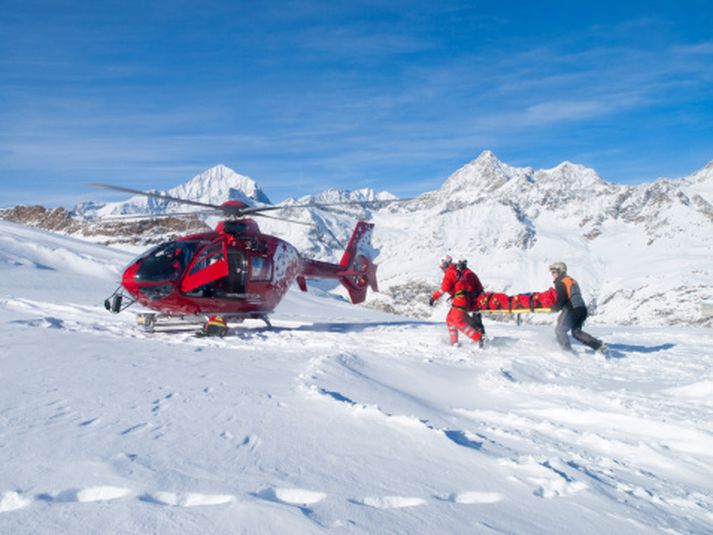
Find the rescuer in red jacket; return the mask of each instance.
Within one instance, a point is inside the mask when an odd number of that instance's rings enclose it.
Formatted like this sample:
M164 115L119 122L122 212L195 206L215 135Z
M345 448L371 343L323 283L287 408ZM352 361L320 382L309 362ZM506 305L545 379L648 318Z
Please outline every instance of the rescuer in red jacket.
M445 293L449 294L452 298L451 309L446 318L446 323L448 327L451 345L458 344L458 330L475 342L480 344L481 338L481 333L474 329L467 320L468 300L468 283L458 270L451 257L447 255L441 261L440 266L444 273L440 289L433 293L429 300L431 307Z
M484 291L482 284L475 272L468 268L466 259L461 259L456 263L457 268L465 282L467 297L467 310L472 313L466 315L466 320L469 324L472 327L482 335L486 333L482 320L482 314L478 312L479 308L477 304L477 299Z

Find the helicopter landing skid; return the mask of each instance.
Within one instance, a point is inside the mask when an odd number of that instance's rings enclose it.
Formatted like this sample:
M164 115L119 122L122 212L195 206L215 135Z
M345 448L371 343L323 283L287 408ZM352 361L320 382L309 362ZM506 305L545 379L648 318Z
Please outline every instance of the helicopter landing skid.
M204 325L208 319L208 315L172 315L160 313L147 312L137 314L136 318L139 325L143 327L144 331L148 333L173 331L192 330L196 327L200 327ZM258 319L263 321L269 329L273 328L267 314L220 314L226 322L241 323L246 319Z

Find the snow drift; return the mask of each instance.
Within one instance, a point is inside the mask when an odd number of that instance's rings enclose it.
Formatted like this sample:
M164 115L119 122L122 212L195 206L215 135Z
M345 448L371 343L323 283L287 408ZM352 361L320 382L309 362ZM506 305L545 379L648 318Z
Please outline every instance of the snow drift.
M415 320L350 305L322 292L289 294L273 316L274 330L263 329L258 322L233 327L225 339L197 339L190 332L149 335L137 329L130 314L110 315L100 306L129 254L0 221L0 524L1 533L113 532L212 533L467 533L708 533L713 523L712 343L709 329L596 326L590 330L610 343L614 357L606 360L577 345L575 356L557 351L551 326L518 326L488 323L492 344L482 353L468 346L450 348L442 321Z

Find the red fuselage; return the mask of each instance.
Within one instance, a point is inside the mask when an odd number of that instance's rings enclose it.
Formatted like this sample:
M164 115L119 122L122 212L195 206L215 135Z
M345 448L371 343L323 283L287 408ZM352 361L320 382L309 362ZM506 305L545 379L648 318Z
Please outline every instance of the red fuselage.
M304 277L338 279L346 286L355 302L362 300L368 283L376 289L375 266L357 250L366 242L370 247L371 224L359 223L348 248L340 264L331 264L302 258L291 244L273 236L262 234L253 219L221 222L213 232L192 235L158 245L133 261L123 273L121 284L132 297L141 305L168 315L213 314L231 314L257 317L272 312L296 278L302 290L306 288Z

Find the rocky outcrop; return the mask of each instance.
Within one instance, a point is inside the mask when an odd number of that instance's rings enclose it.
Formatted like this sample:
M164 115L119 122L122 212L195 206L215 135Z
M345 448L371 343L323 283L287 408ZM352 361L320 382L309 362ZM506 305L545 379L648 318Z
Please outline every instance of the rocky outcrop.
M9 209L0 210L0 219L28 225L82 238L108 245L149 245L175 238L182 235L207 231L211 228L195 217L168 217L164 218L150 217L129 221L92 221L73 217L72 213L61 207L49 209L41 206L20 206Z
M70 212L63 208L56 208L48 209L42 206L37 205L29 206L19 205L13 208L0 210L0 218L8 221L25 224L49 230L62 232L70 234L77 232L81 229L81 224L72 218Z

